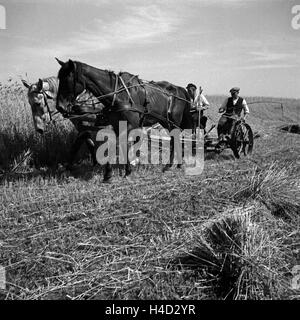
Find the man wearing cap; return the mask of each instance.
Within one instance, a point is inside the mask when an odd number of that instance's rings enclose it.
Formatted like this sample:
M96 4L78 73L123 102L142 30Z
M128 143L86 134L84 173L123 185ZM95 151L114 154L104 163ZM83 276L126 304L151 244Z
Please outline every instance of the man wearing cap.
M247 104L245 99L239 96L240 87L234 87L230 89L231 97L225 99L222 105L219 110L219 113L223 113L219 121L217 129L218 135L220 141L224 140L225 135L230 135L234 124L238 119L245 119L249 111ZM243 111L243 116L242 114Z
M206 98L203 94L203 90L201 86L199 86L199 91L197 94L197 88L195 84L189 83L186 88L189 96L190 97L191 109L193 121L193 131L195 132L197 127L199 124L199 112L200 114L200 128L205 130L207 119L207 117L203 115L203 111L207 109L209 107L209 103Z
M191 83L189 83L186 88L186 90L187 90L191 105L191 109L194 109L195 108L195 104L196 92L197 88L195 84Z

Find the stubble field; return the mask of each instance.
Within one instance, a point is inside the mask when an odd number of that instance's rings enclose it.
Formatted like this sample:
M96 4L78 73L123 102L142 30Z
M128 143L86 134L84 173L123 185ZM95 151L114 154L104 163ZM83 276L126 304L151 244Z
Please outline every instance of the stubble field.
M186 177L183 170L174 169L162 175L161 166L136 166L133 171L133 182L129 183L119 175L119 170L114 168L114 183L107 185L102 183L102 169L92 167L87 159L80 162L72 174L59 170L58 164L66 161L68 151L76 133L71 124L61 121L48 127L47 134L42 137L35 133L25 91L18 83L0 86L0 167L2 171L0 185L0 264L6 270L6 286L0 292L1 299L300 299L295 266L300 265L300 233L299 229L300 199L299 187L300 167L300 135L277 130L284 124L299 123L300 101L295 99L281 99L257 97L246 98L248 102L267 101L261 104L250 104L251 115L247 121L260 136L255 142L253 155L240 160L235 160L230 149L219 155L212 153L206 155L204 171L200 176ZM218 119L217 108L225 97L207 96L212 106L208 114L210 118L208 127ZM85 158L87 151L83 149L77 160ZM283 101L283 107L269 101Z

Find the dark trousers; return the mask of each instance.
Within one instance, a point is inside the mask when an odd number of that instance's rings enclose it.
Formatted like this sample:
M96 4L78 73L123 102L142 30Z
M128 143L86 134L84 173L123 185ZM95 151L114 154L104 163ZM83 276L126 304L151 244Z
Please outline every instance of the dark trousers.
M192 112L193 126L193 130L194 134L196 131L197 126L198 128L199 122L199 112L194 112L193 114ZM205 131L207 121L207 117L203 115L200 115L200 129L204 129Z

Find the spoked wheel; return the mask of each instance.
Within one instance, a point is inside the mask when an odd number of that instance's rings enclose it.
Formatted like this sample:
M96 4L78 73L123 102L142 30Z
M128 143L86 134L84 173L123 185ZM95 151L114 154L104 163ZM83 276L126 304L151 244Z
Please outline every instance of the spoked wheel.
M246 156L252 153L254 141L253 134L253 132L251 128L247 123L243 122L237 122L234 128L232 134L231 143L231 148L233 152L235 157L238 159L242 156Z

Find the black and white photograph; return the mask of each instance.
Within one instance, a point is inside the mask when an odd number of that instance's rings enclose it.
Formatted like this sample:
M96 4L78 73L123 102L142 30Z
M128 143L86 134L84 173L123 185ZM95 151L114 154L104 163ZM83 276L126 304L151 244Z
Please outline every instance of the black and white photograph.
M300 0L7 0L0 0L0 300L97 300L101 305L98 316L127 318L164 316L201 317L201 303L205 301L262 300L300 301Z

